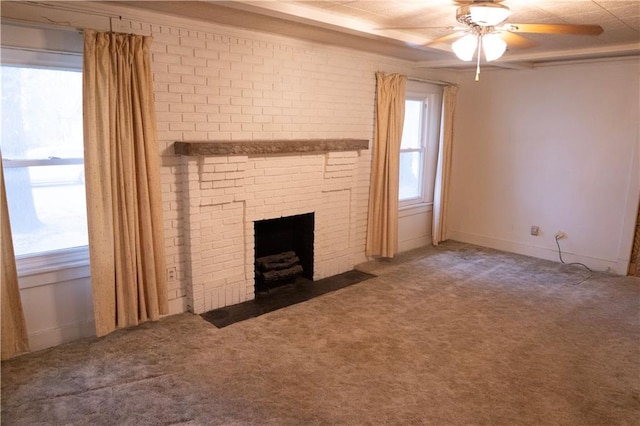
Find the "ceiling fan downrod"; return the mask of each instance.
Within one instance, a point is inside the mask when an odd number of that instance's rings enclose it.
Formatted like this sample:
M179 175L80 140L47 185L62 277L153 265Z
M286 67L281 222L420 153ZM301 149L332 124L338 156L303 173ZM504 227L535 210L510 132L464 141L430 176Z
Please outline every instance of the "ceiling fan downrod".
M476 70L475 81L479 81L480 69L480 60L482 44L482 37L479 33L477 36L478 37L477 50L477 65Z

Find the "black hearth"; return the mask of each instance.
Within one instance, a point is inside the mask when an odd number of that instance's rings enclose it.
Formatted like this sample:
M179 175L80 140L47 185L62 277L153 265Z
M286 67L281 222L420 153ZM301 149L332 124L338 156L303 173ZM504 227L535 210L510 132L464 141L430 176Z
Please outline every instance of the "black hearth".
M273 288L289 284L302 277L313 281L314 212L300 215L258 221L254 222L255 246L255 289L257 293L268 291Z

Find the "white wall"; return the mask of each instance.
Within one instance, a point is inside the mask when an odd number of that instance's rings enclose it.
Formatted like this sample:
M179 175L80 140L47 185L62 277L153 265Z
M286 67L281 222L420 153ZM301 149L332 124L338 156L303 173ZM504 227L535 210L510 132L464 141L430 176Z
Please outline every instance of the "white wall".
M505 70L483 72L480 82L474 82L471 74L461 77L456 115L449 234L449 238L548 259L559 260L553 234L561 230L569 237L560 241L566 261L578 261L600 270L610 268L621 275L626 273L640 186L638 167L639 66L638 59L582 64L561 65L521 71ZM542 232L538 238L530 235L531 224L539 226Z
M185 219L182 189L182 161L173 154L173 141L204 140L346 138L373 139L375 71L398 72L410 76L435 79L456 78L449 73L413 68L411 63L390 58L190 20L143 12L114 5L79 2L61 4L64 9L21 3L3 3L1 16L48 25L55 21L71 29L86 28L131 32L153 36L152 63L160 145L167 265L177 267L177 278L169 283L170 313L186 312L185 260L187 247L182 224ZM91 316L90 284L88 277L70 281L63 279L21 291L30 340L36 349L61 343L91 333L87 318ZM352 193L353 218L358 223L348 249L353 262L363 261L367 221L370 150L362 152L357 161L356 185ZM36 282L39 277L35 275L28 279Z
M80 266L43 273L23 276L19 278L22 302L30 347L32 351L38 350L83 337L95 335L92 300L91 285L88 266Z
M400 210L398 216L398 252L400 253L431 244L432 228L432 205L428 204L412 208Z

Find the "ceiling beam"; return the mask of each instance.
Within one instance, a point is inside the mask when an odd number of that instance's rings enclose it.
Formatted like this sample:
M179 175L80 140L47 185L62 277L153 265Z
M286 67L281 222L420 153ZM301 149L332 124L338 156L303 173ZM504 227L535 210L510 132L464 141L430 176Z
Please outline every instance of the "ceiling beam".
M345 33L377 39L381 38L392 39L414 46L421 46L429 41L424 37L420 37L401 31L381 31L378 24L366 20L339 15L322 10L288 2L266 1L229 0L225 1L209 0L205 2L221 6L262 15L315 26Z
M534 64L560 60L574 60L594 58L629 56L633 56L640 55L640 43L628 43L619 45L597 46L580 49L570 49L532 53L508 54L497 60L486 65L496 66L502 68L521 69L533 68ZM422 68L468 68L475 67L475 62L464 62L456 58L452 53L452 59L431 61L417 61L416 66Z

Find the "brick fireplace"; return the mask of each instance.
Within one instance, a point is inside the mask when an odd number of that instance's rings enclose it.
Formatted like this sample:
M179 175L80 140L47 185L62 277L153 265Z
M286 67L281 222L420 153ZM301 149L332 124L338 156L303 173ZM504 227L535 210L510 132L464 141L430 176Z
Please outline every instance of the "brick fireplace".
M200 314L210 310L251 300L255 297L254 264L255 249L254 224L258 221L314 213L313 279L317 280L351 270L355 263L351 248L356 225L353 193L356 186L358 158L361 150L368 149L368 140L324 140L244 142L175 142L174 151L182 157L183 208L185 213L185 232L186 246L185 273L189 311Z

